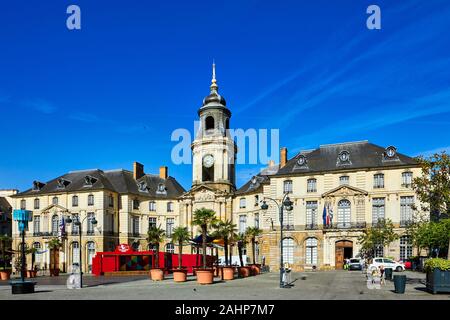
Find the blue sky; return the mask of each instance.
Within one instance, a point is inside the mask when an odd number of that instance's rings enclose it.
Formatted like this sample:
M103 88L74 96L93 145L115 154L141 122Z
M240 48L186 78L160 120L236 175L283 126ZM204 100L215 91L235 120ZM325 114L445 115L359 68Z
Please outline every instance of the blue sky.
M109 169L120 168L131 169L133 161L143 162L147 173L157 173L159 165L168 165L170 174L175 177L188 189L191 181L191 165L173 165L170 152L176 143L170 140L171 132L179 127L192 131L202 99L209 93L212 59L216 60L219 89L232 113L231 128L280 129L280 146L288 147L290 157L300 150L314 148L321 144L365 140L384 146L395 145L398 151L412 156L450 149L450 1L362 1L350 0L328 1L99 1L32 1L3 3L0 13L0 122L1 127L0 188L27 189L33 180L47 181L68 171L93 168ZM81 7L81 30L71 31L66 28L66 9L72 3ZM381 7L381 30L368 30L366 7L375 3ZM238 166L237 181L239 187L265 164Z

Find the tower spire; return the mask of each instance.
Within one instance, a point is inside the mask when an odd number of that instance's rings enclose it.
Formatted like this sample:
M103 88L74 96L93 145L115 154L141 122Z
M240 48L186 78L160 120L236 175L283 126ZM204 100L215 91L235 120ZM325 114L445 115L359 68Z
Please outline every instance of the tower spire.
M212 82L210 88L211 89L211 93L216 92L217 92L218 88L217 82L216 80L215 63L214 59L213 58L212 71Z

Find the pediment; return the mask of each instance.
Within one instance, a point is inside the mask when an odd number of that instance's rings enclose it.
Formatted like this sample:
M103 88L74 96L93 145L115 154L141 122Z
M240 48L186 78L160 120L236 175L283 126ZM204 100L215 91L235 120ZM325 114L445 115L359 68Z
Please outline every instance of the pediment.
M357 188L349 185L343 185L336 188L322 194L322 197L334 197L349 196L368 195L368 192L362 189Z
M51 204L42 210L42 213L49 212L55 212L53 213L60 212L68 212L68 209L63 207L59 205Z

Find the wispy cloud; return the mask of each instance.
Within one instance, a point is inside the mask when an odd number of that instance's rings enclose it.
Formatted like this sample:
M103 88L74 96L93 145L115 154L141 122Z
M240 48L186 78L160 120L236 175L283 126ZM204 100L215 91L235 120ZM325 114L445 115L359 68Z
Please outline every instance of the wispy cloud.
M30 99L22 102L22 105L26 107L31 108L39 112L46 114L51 114L57 111L57 107L48 101L41 99Z

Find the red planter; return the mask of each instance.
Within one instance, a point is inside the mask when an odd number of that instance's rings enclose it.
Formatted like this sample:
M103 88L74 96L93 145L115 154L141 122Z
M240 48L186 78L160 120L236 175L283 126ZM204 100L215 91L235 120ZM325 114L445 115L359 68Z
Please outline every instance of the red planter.
M250 265L252 273L252 275L259 275L261 270L261 265L259 264L254 264Z
M223 280L233 280L234 278L234 268L232 267L224 267L223 270Z
M10 278L10 276L11 272L9 271L0 271L0 279L3 280L9 280Z
M244 267L239 267L239 276L244 278L245 277L249 277L251 274L251 267L246 266Z
M173 278L175 282L186 282L187 278L187 269L173 269Z
M197 281L198 283L203 285L208 284L212 284L214 281L214 270L212 269L197 269L196 271Z
M151 280L156 281L160 281L164 280L164 271L161 269L151 269L150 272L150 276Z

